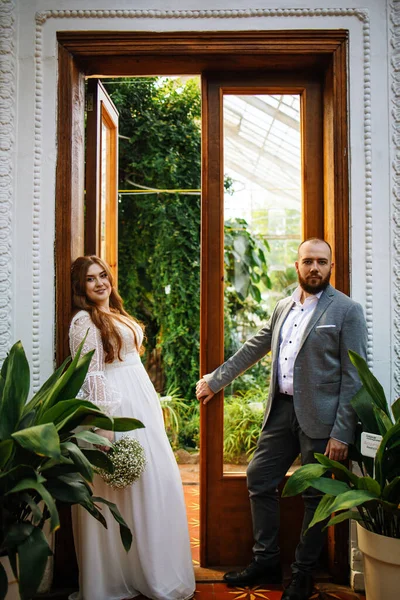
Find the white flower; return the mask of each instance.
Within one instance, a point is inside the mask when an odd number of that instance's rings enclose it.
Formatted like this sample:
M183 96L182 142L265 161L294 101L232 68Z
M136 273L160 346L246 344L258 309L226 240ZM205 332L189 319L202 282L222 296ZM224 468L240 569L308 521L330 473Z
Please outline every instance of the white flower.
M113 448L109 451L108 455L114 466L114 473L109 473L101 468L97 471L108 485L116 489L122 489L134 483L140 476L144 470L146 463L146 459L144 450L141 444L135 439L128 436L124 436L119 440L115 442Z

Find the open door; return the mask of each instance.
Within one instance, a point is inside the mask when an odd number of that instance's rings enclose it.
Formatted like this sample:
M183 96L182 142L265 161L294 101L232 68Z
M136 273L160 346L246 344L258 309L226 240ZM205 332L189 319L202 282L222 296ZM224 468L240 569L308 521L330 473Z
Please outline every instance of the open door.
M323 164L320 171L314 169L307 159L304 163L304 208L312 213L314 199L323 210L323 232L333 248L335 261L334 287L349 295L349 232L347 62L348 34L346 30L316 30L181 32L152 32L58 31L58 146L56 192L56 307L57 363L61 364L68 354L68 327L71 314L70 261L83 252L84 112L85 81L96 73L106 77L160 75L196 73L204 76L203 99L203 182L202 273L201 373L209 372L223 361L223 280L223 201L223 182L221 106L225 86L242 87L241 80L219 81L206 75L212 71L224 74L233 71L254 77L253 84L247 82L247 91L276 89L277 77L266 77L268 71L286 75L308 71L323 80ZM246 563L251 553L252 540L248 498L244 475L229 475L224 473L222 453L223 394L202 410L202 432L201 565L206 566ZM345 581L348 570L348 525L344 523L335 527L330 568L337 582ZM60 538L55 556L57 581L70 585L73 547ZM92 241L89 247L90 232L86 231L85 252L99 252L99 200L87 201L86 225L91 231ZM89 193L98 188L99 161L92 157L92 178L87 174L86 188ZM289 510L281 516L287 531L291 529L296 510ZM314 143L311 123L303 143ZM307 87L298 78L294 83L305 90L305 106L307 115ZM304 229L304 235L321 234L319 230ZM285 88L290 82L281 78L279 84ZM310 222L304 213L304 228ZM88 140L88 162L91 148ZM316 118L314 127L321 127ZM318 191L309 195L311 188Z
M262 105L267 129L277 114L273 108L273 103L286 95L298 100L298 187L299 223L298 238L324 237L324 197L323 102L322 83L318 75L293 73L266 73L260 74L222 76L214 74L203 75L203 142L205 150L203 163L202 250L201 345L201 374L209 373L224 361L224 228L228 216L224 206L224 177L228 156L228 145L237 143L229 140L229 130L239 130L244 113ZM221 391L213 401L202 407L201 422L203 434L201 440L201 534L201 566L230 566L247 564L251 558L251 550L253 542L250 510L244 466L242 474L229 472L224 468L223 452L224 420L224 395ZM291 564L299 535L304 507L300 497L281 500L281 553L283 564ZM239 149L238 170L245 169L252 156L259 156L260 148L271 158L271 153L265 141L256 141L262 127L262 111L257 116L254 112L242 137L243 141ZM273 156L269 168L280 167L284 178L290 166L284 162L283 151ZM228 122L224 115L227 97L236 96L237 105L242 104L235 121L235 104L231 102L231 118ZM283 128L292 118L288 109L287 115L282 111L277 125ZM242 202L248 215L249 197ZM257 207L257 214L260 221L260 211ZM263 173L268 179L268 169ZM265 379L265 395L268 388ZM262 101L269 96L270 102Z
M110 265L115 283L117 279L118 257L118 112L101 82L97 79L89 79L88 84L86 104L87 113L86 136L86 172L85 215L85 254L97 254Z

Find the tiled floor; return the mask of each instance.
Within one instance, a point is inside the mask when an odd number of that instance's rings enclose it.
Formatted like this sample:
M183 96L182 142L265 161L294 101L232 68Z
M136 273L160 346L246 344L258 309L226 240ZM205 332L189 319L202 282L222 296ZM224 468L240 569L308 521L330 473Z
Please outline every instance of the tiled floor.
M282 589L278 586L259 585L252 588L245 587L229 588L223 583L197 583L195 597L198 600L280 600L282 595ZM197 469L195 465L182 465L180 469L183 482L191 542L193 565L199 566L200 541L199 530L199 518L200 514L199 501L199 490ZM364 596L354 593L348 588L327 583L317 584L312 600L365 600Z

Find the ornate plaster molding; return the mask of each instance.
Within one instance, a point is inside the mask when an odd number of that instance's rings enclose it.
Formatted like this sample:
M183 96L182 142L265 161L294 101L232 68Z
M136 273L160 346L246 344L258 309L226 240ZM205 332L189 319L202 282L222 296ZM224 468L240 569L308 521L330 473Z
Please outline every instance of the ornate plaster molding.
M36 13L37 22L44 24L47 19L54 18L113 18L136 19L140 18L151 19L214 19L266 17L328 17L353 16L362 21L368 20L368 11L364 9L348 8L286 8L250 9L204 10L154 10L150 9L140 10L120 10L116 9L104 10L93 9L85 10L49 10Z
M369 11L365 9L351 8L272 8L266 9L218 10L121 10L114 9L106 10L49 10L36 13L35 57L36 61L35 79L35 170L33 244L34 261L33 338L33 369L34 381L39 381L39 293L40 279L39 256L39 240L38 229L40 221L40 158L41 154L43 77L42 68L42 45L43 29L47 21L53 19L124 19L128 20L139 19L185 19L189 20L204 19L244 19L258 17L292 17L297 18L308 17L352 17L358 19L363 25L364 98L364 145L365 167L365 225L366 285L366 317L369 331L368 344L369 363L372 363L373 337L373 284L372 261L372 200L371 111L370 41Z
M392 204L393 276L393 315L394 319L393 330L394 365L393 376L394 397L398 397L400 393L400 0L394 0L390 6L390 43L391 111L391 118L392 140L391 148Z
M33 168L33 195L32 218L32 281L33 285L32 304L32 377L33 391L36 392L40 386L40 274L40 226L41 204L41 181L43 114L43 65L42 46L43 28L40 23L36 22L35 43L35 87L34 110L34 145Z
M13 208L15 125L16 66L15 29L15 5L14 0L3 0L0 6L0 28L1 32L0 49L0 364L13 344L12 300L12 216Z

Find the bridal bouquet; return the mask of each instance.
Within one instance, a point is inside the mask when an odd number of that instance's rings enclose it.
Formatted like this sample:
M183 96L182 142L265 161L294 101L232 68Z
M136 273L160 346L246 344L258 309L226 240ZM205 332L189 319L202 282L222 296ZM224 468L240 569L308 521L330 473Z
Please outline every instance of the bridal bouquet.
M146 459L144 450L141 444L135 439L128 436L124 436L114 443L107 455L113 464L114 468L114 473L109 473L102 469L97 471L106 483L115 489L122 489L130 485L139 478L144 470L146 463Z

